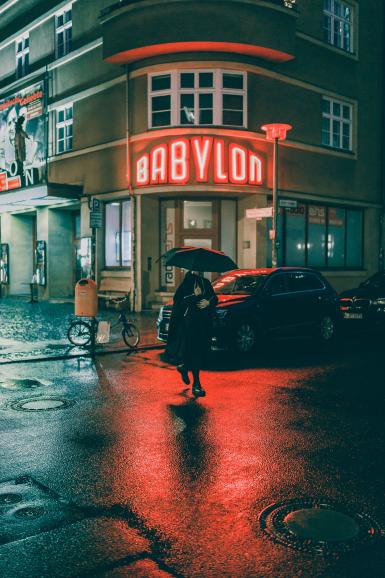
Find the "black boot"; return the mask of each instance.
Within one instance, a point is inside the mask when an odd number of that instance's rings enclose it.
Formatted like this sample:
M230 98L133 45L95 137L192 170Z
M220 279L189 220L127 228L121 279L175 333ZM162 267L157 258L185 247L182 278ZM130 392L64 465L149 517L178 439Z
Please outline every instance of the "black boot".
M195 397L204 397L206 394L205 390L204 390L200 384L193 384L192 388L192 392Z
M189 380L188 372L184 365L182 364L183 365L178 365L177 368L178 371L181 375L183 382L187 385L191 384L190 383L190 378Z

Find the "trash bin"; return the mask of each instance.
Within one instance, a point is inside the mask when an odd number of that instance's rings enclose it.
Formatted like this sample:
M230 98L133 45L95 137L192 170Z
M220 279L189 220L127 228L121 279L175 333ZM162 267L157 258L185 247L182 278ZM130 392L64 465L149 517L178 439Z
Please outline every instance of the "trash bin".
M96 317L98 309L97 284L91 279L80 279L75 286L75 316Z

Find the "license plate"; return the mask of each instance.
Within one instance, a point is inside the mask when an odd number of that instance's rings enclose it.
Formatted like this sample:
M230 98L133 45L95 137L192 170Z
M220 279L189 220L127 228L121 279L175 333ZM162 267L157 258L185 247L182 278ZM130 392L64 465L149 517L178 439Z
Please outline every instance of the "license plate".
M166 332L168 332L169 328L169 323L165 323L164 330Z
M363 314L361 313L343 313L343 317L349 319L363 319Z

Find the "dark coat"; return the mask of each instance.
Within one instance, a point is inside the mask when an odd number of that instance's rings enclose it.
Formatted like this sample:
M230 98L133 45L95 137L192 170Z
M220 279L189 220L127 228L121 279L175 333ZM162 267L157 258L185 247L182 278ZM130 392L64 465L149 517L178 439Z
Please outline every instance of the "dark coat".
M212 324L215 307L218 301L211 284L206 278L188 272L175 293L173 300L173 308L170 323L166 353L167 357L177 363L185 365L187 369L200 369L204 364L211 347ZM210 300L210 305L204 309L197 308L197 303L203 299ZM202 290L202 295L195 296L194 287L197 282Z

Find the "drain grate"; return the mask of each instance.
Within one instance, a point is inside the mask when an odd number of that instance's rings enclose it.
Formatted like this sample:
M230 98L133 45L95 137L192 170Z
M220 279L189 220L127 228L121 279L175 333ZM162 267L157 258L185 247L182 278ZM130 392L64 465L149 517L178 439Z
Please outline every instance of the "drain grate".
M352 550L370 539L385 535L384 530L376 520L366 514L355 512L341 504L326 500L319 500L311 498L296 499L270 505L259 516L260 527L273 541L294 549L325 555L338 554Z
M74 405L76 401L72 400L69 400L56 397L39 397L37 398L33 398L15 401L10 403L9 406L12 409L19 411L25 411L29 412L34 411L51 411L65 409Z
M85 517L82 511L61 498L55 493L28 476L24 476L0 483L0 545L18 540L73 523Z

